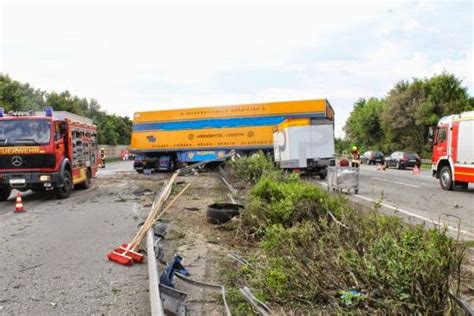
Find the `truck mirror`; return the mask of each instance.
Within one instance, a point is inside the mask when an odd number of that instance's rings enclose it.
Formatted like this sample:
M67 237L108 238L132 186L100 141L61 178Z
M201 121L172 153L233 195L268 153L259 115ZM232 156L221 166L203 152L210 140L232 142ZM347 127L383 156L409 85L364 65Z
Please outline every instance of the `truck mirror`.
M429 127L428 137L428 141L431 143L433 143L433 138L434 132L433 127Z
M65 122L61 122L60 125L60 131L61 135L66 135L67 131L67 124Z

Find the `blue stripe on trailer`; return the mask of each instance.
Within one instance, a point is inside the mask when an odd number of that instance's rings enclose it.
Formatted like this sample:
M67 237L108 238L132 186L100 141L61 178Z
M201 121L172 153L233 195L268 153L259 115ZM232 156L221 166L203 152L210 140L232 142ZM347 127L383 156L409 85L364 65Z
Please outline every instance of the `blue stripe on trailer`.
M135 131L139 131L162 130L166 131L183 130L194 129L217 128L242 127L251 126L268 126L280 124L285 118L277 115L276 117L241 118L208 119L204 120L169 122L146 123L138 124L134 124L133 129Z
M282 122L287 118L309 117L316 118L321 118L326 117L326 113L312 113L310 114L306 114L286 116L272 116L252 117L230 118L196 120L185 121L165 122L157 122L134 124L133 127L133 131L146 131L161 130L165 131L184 130L214 128L227 128L238 127L261 126L273 126Z

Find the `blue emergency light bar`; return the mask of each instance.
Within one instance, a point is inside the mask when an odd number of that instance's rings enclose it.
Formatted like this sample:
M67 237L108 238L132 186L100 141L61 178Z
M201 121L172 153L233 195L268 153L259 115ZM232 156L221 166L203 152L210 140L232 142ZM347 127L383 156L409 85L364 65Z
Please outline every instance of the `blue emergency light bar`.
M0 107L0 118L4 116L4 108Z
M45 107L43 110L43 111L45 114L45 116L49 117L53 117L53 108L51 107Z

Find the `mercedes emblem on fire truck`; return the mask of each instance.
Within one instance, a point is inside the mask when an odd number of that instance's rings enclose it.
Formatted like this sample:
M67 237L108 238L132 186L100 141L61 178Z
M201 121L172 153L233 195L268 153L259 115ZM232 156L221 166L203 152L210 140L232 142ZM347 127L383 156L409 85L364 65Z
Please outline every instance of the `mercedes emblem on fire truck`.
M22 166L23 160L20 156L14 156L11 161L12 161L13 166L18 167Z

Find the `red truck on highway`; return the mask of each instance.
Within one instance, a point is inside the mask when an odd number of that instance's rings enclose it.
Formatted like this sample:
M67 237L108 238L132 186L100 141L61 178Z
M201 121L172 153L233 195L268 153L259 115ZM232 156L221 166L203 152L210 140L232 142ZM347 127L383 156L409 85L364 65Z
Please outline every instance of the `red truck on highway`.
M52 108L47 107L43 112L30 111L26 112L11 112L7 113L0 107L0 201L6 201L14 188L20 191L32 190L37 191L45 191L54 190L58 198L67 198L74 187L85 189L89 187L91 178L96 176L98 161L98 149L97 128L90 119L67 112L53 112Z
M430 135L434 135L432 158L432 168L433 176L439 179L441 187L445 190L452 190L459 186L467 190L469 183L474 183L474 111L470 111L459 114L447 116L440 119L435 130L430 129Z

